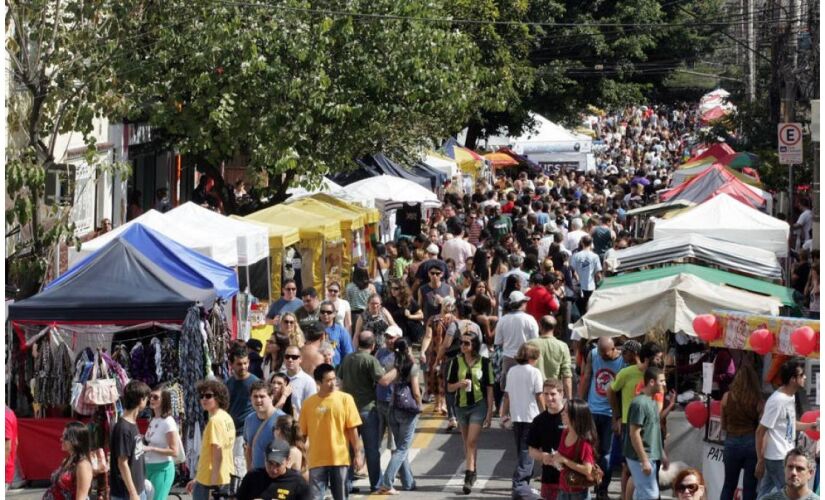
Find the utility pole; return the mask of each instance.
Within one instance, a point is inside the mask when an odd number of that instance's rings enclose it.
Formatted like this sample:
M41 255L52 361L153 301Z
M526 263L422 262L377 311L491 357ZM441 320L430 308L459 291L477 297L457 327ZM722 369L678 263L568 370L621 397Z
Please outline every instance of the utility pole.
M746 85L746 95L748 103L753 103L755 99L755 55L753 51L756 50L754 31L754 6L755 0L744 0L744 12L747 17L747 22L745 26L745 36L746 50L744 51L746 67L747 84Z

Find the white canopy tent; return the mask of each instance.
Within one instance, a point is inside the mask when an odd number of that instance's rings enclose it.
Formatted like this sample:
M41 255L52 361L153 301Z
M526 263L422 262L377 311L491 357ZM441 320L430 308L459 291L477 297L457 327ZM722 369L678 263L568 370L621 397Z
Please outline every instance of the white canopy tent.
M740 244L745 243L750 246L770 251L778 257L787 256L787 245L790 229L789 225L785 222L770 216L744 204L725 194L719 194L713 198L678 216L668 220L656 220L653 233L654 239L658 239L692 233L716 239Z
M450 159L440 156L436 156L432 154L426 154L422 160L426 165L447 175L452 179L453 178L461 173L455 160Z
M696 259L734 271L751 275L770 280L782 280L782 268L775 254L767 250L711 238L695 233L686 233L655 239L643 244L630 247L616 252L614 257L610 259L616 272L624 272L646 266L652 266L690 259Z
M248 286L252 294L260 299L265 299L270 296L269 263L270 254L268 229L259 225L227 217L202 207L192 202L187 202L162 215L176 224L183 224L190 227L199 229L202 233L234 238L237 250L237 263L240 287L243 292ZM261 275L263 279L254 279L257 275Z
M728 309L758 314L777 315L782 304L777 298L760 295L725 286L716 285L690 274L681 273L674 276L606 289L596 290L589 300L587 313L574 326L572 330L582 338L625 335L629 337L641 336L651 331L663 331L682 332L696 336L691 323L696 315L709 313L716 309Z
M70 247L69 254L69 266L90 255L104 246L134 224L139 223L155 230L186 247L194 250L226 266L233 267L238 266L238 251L236 238L230 234L225 234L201 229L198 225L182 222L174 218L169 218L155 210L149 210L140 216L92 240L82 243L79 252Z
M339 191L332 193L334 196L372 208L378 208L382 210L389 210L396 209L407 203L420 203L423 208L433 208L441 206L436 194L414 182L398 177L386 175L380 175L361 180L346 186Z
M308 189L301 187L291 187L287 189L287 194L291 195L292 200L312 195L318 193L331 193L342 189L342 186L329 179L324 177L319 187L312 189Z

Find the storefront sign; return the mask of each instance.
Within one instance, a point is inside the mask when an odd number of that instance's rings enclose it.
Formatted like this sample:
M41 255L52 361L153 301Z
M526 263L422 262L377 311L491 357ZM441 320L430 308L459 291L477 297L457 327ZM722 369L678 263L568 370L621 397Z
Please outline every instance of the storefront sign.
M90 233L95 229L95 196L96 192L95 177L95 168L89 165L85 161L74 167L75 173L74 198L71 210L71 219L75 224L75 236L81 236Z

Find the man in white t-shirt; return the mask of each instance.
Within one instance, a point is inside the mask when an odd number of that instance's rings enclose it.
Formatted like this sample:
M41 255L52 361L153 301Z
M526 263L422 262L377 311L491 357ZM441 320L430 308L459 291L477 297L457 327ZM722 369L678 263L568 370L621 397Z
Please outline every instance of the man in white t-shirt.
M813 423L798 422L795 407L795 392L804 388L806 380L804 364L799 358L792 358L784 363L780 372L782 384L770 397L766 403L756 434L757 465L755 473L757 478L761 478L757 496L760 498L775 490L782 490L785 485L784 460L787 454L795 446L796 430L803 431L818 425L818 421Z
M525 343L519 348L516 358L517 365L512 367L508 374L507 381L500 411L501 422L504 426L508 420L512 422L516 445L517 463L512 479L513 490L528 485L532 476L534 461L530 456L527 438L532 421L545 409L542 398L543 382L543 377L541 373L535 366L540 355L538 347L529 343Z
M446 241L441 248L441 255L444 260L451 259L455 262L456 268L456 273L460 274L465 270L466 264L466 260L474 255L476 248L464 238L464 231L460 224L456 221L449 221L448 230L454 237Z
M799 231L799 235L797 239L797 243L796 247L798 248L806 241L812 237L812 230L813 218L811 208L811 203L809 200L802 198L799 203L800 207L803 209L793 227L794 231Z
M292 405L296 418L299 417L304 400L317 393L317 386L313 377L304 372L301 367L302 356L300 347L291 345L286 348L284 356L284 365L289 381L289 388Z
M526 304L530 299L520 291L516 290L509 294L509 312L502 317L497 324L495 330L494 344L502 347L501 384L501 389L505 390L508 370L516 364L515 359L518 351L525 342L539 336L539 327L534 317L526 312Z
M583 223L582 219L577 217L572 220L571 225L571 231L568 233L564 243L565 248L572 253L578 250L581 239L589 233L583 230Z
M581 292L577 302L580 314L583 315L586 313L588 300L596 288L597 283L601 278L602 267L601 262L597 254L591 250L593 242L591 235L586 235L582 237L580 245L582 249L571 257L570 266L575 272L580 284Z

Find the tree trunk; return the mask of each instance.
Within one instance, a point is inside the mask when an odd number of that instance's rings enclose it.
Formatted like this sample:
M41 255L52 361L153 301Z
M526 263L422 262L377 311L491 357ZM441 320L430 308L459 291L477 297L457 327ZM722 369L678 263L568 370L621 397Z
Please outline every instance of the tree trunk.
M234 191L230 189L219 169L212 165L201 157L197 157L198 164L203 169L204 173L214 180L215 183L214 190L217 195L222 201L224 212L227 215L238 214L238 207L234 195Z
M481 124L474 120L468 124L464 147L475 150L477 145L477 142L481 135Z

